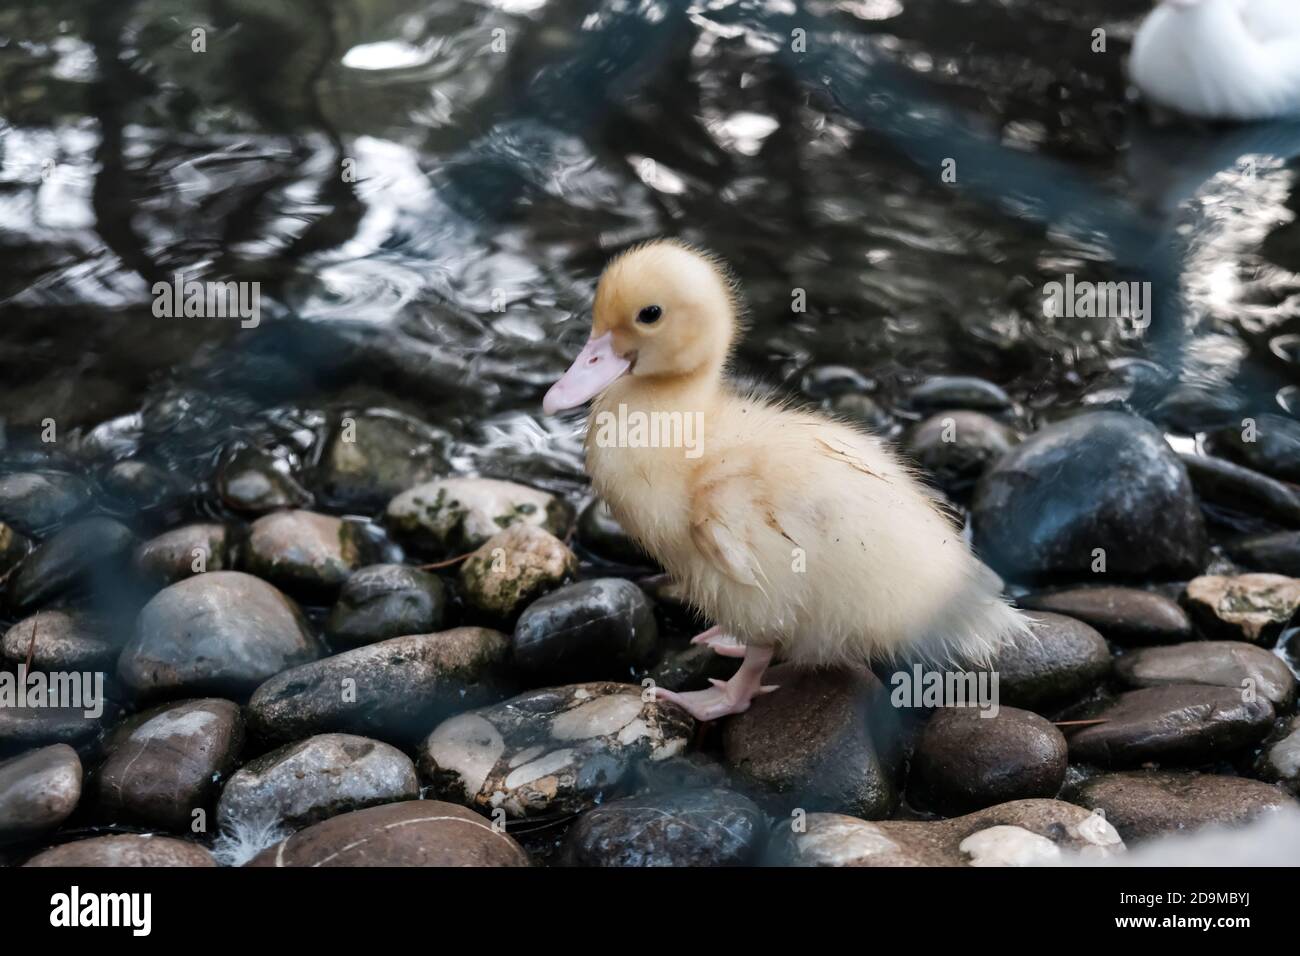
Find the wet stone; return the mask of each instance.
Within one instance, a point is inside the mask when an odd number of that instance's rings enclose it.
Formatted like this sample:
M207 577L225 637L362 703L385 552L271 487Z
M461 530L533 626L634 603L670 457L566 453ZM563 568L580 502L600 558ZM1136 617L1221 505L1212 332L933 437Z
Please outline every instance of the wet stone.
M1186 612L1174 600L1159 593L1133 588L1108 586L1096 587L1090 586L1032 593L1016 600L1021 608L1055 613L1076 619L1089 625L1111 640L1127 646L1177 643L1193 637L1192 623Z
M909 402L916 410L924 412L937 412L952 409L963 409L994 413L1010 411L1014 403L1004 390L995 384L979 378L967 376L934 376L912 389L908 396Z
M99 817L109 822L129 822L178 831L189 831L197 811L210 812L222 778L234 769L244 741L244 727L238 704L213 698L164 705L130 717L112 732L105 744L106 758L95 778L95 800Z
M1267 650L1241 641L1195 641L1183 644L1134 650L1116 659L1114 669L1116 677L1127 686L1136 688L1160 686L1173 683L1214 685L1257 694L1270 702L1278 713L1288 712L1296 701L1296 680L1285 663Z
M91 490L87 483L77 476L55 471L26 471L0 476L0 520L24 535L40 535L52 528L69 520L88 507L92 499Z
M1100 549L1104 552L1107 573L1126 577L1195 574L1203 565L1207 542L1203 519L1186 470L1158 429L1141 419L1113 412L1090 412L1047 426L1011 450L987 471L977 486L972 506L975 544L982 557L998 570L1017 580L1070 576L1091 577Z
M582 582L559 589L532 603L519 617L513 635L513 659L519 670L536 680L579 680L625 678L652 656L658 640L658 629L651 606L643 591L633 583L619 578L603 578Z
M391 499L386 512L386 521L393 530L416 547L432 553L461 553L478 547L498 532L515 524L535 525L558 536L564 535L572 519L571 509L563 500L549 493L511 482L480 478L447 478L411 488Z
M705 643L667 652L648 675L655 685L676 692L708 689L711 679L726 680L733 676L740 664L739 660L717 654Z
M57 827L70 816L78 804L82 789L82 766L78 755L72 748L62 744L55 744L0 762L0 845L29 840Z
M1300 482L1300 423L1288 417L1270 414L1254 416L1252 428L1243 428L1240 424L1217 431L1208 437L1207 444L1217 454L1222 454L1246 466L1289 482Z
M102 477L103 487L118 508L126 509L130 513L163 514L174 512L182 506L189 495L184 481L171 473L146 462L128 460L115 463Z
M1300 717L1292 716L1283 721L1269 734L1255 763L1255 771L1262 780L1278 783L1292 794L1300 795Z
M445 585L436 575L410 566L394 564L378 564L362 568L352 573L344 584L327 620L326 632L334 647L356 647L406 635L432 633L442 628L447 618L448 597Z
M307 828L259 854L249 865L259 867L336 866L347 867L442 867L529 866L528 855L510 835L494 829L490 821L466 808L434 800L412 800L363 809L335 816Z
M282 825L301 827L342 813L390 802L417 799L420 787L413 762L398 749L379 741L347 734L325 734L287 745L246 763L229 779L222 791L217 810L218 825L225 829L267 830Z
M242 572L210 571L164 588L139 612L133 635L119 657L118 674L124 684L138 695L216 694L242 699L273 674L317 658L323 650L308 629L297 605L270 584Z
M867 818L887 817L897 804L900 761L897 744L897 721L887 691L870 671L859 667L807 670L779 664L768 672L764 681L780 686L779 692L756 698L746 712L727 718L723 726L723 758L737 784L779 816L797 809L843 812Z
M935 480L939 487L950 494L961 492L970 487L988 467L1009 451L1019 439L1012 429L985 414L968 411L951 411L937 414L920 423L908 438L907 451Z
M630 789L637 763L661 761L683 752L694 729L694 721L676 706L644 699L640 686L605 682L596 682L530 691L499 704L453 717L437 726L420 747L420 767L442 797L488 812L501 806L511 818L544 817L579 812Z
M77 591L99 588L112 592L120 576L120 571L136 542L132 533L121 523L107 517L92 517L70 525L45 540L30 553L15 572L8 585L9 600L16 609L25 610Z
M313 497L295 478L287 461L257 449L242 449L225 458L219 468L216 480L217 491L224 503L233 510L247 514L262 514L284 508L298 508L312 504Z
M246 566L250 572L288 591L311 595L334 591L341 587L350 574L364 563L366 543L359 525L332 516L298 510L277 512L258 519L252 524L247 544Z
M118 643L109 633L108 626L103 620L84 612L67 610L50 610L40 612L20 621L9 629L0 640L0 656L11 665L28 662L30 654L30 666L33 670L50 671L110 671L118 653Z
M857 370L845 366L827 365L811 369L802 377L801 390L811 398L819 400L849 394L858 394L872 391L876 384Z
M490 538L462 564L459 573L462 586L469 603L482 612L500 619L511 619L524 607L545 593L552 590L576 573L578 562L576 555L557 538L543 529L530 525L516 524Z
M1300 490L1255 471L1217 458L1185 454L1180 456L1186 466L1197 493L1204 501L1224 508L1231 512L1258 516L1288 527L1300 527Z
M0 575L6 574L24 558L32 547L32 543L23 535L6 523L0 521Z
M182 526L163 533L141 544L135 551L133 558L134 567L144 579L157 586L165 586L206 571L230 570L234 568L235 548L232 534L226 525L217 523L201 523Z
M250 729L256 738L267 743L285 743L321 733L347 732L403 744L421 738L434 723L452 714L505 697L508 642L504 635L486 628L464 627L438 633L409 635L374 643L278 673L256 689L247 706Z
M216 862L207 850L195 843L184 840L156 835L109 835L64 844L37 854L23 865L30 867L61 867L65 868L102 867L215 867Z
M1046 799L1029 799L1010 802L951 819L932 821L869 821L834 813L809 813L802 833L792 827L778 827L768 858L776 864L807 867L978 866L1035 866L1055 864L1071 857L1102 859L1124 852L1125 847L1118 833L1102 816L1071 803Z
M994 667L999 676L999 694L1001 703L1049 714L1085 697L1103 681L1111 670L1111 655L1104 638L1094 629L1081 621L1048 612L1032 612L1025 615L1031 623L1032 635L1016 637L996 654Z
M622 798L584 812L567 832L562 858L567 865L613 867L656 867L673 866L710 867L755 865L766 841L767 817L755 803L737 792L710 788Z
M1164 834L1193 830L1208 825L1241 826L1263 814L1298 805L1294 799L1276 787L1254 780L1237 777L1181 772L1155 771L1135 771L1099 775L1080 784L1071 799L1085 808L1103 811L1107 819L1126 841L1133 842Z
M599 557L612 562L636 566L645 566L653 562L613 516L606 503L599 499L593 499L580 513L577 525L577 540L585 548Z
M1184 601L1198 626L1207 636L1231 640L1241 640L1265 646L1272 646L1300 606L1300 579L1267 574L1247 574L1234 576L1208 575L1196 578L1187 584Z
M93 742L107 725L116 717L118 709L111 701L97 702L96 706L76 707L18 706L11 703L15 685L13 675L0 674L0 756L8 756L34 748L57 744L66 744L79 749ZM81 694L94 693L93 684L85 685L83 674ZM34 679L36 675L28 675L29 684ZM91 704L92 700L84 699L85 704Z
M860 394L844 394L830 400L828 408L831 413L857 425L879 433L887 433L892 427L893 423L888 412L869 396Z
M1271 533L1245 536L1225 542L1223 546L1225 552L1231 560L1244 569L1300 578L1300 531L1284 531Z
M1063 782L1067 766L1067 744L1062 734L1051 723L1036 714L1010 707L1001 707L995 716L966 708L945 708L935 712L922 731L911 759L907 792L911 806L951 816L1018 799L1056 796Z
M1273 721L1274 709L1265 698L1244 701L1241 689L1192 684L1173 684L1125 692L1111 701L1096 703L1070 715L1071 719L1103 719L1107 722L1076 728L1067 734L1071 760L1118 768L1136 767L1148 762L1191 767L1231 757L1263 739Z
M376 511L405 489L427 482L446 472L449 466L443 454L450 438L446 433L412 417L390 409L373 409L341 417L333 426L327 439L318 472L318 486L322 497L335 506L367 512Z

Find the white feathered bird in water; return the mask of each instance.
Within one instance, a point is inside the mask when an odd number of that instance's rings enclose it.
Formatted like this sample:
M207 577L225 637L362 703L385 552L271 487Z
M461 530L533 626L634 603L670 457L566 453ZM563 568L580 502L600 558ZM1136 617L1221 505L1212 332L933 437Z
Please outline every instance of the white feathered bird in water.
M703 721L746 710L755 695L774 690L761 679L773 656L810 666L914 655L964 662L985 661L1003 641L1028 631L1023 617L1001 599L999 578L974 556L959 529L908 469L874 436L815 412L790 408L735 387L724 374L740 326L735 283L717 258L680 243L661 240L634 248L608 264L597 287L591 338L542 403L549 414L596 399L587 437L587 469L598 492L625 529L682 585L690 601L717 626L694 638L721 654L745 658L737 674L707 690L684 693L656 690ZM696 423L697 447L616 438L602 423L615 421L654 426L654 422Z
M1129 70L1133 82L1149 101L1194 117L1212 120L1251 121L1300 115L1300 0L1162 0L1140 27L1132 48Z

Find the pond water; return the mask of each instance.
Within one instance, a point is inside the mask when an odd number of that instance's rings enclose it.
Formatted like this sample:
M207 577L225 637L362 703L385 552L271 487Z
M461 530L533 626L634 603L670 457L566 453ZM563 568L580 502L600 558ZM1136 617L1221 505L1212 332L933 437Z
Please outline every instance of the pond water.
M310 457L321 408L387 406L409 409L451 433L457 466L482 473L571 486L581 476L574 421L542 420L539 397L586 336L588 303L601 265L621 247L657 235L679 235L723 254L743 280L752 326L737 358L738 371L793 391L816 365L849 365L866 375L887 411L904 389L930 373L971 373L1002 383L1038 419L1079 406L1129 404L1186 434L1262 411L1291 411L1296 356L1300 250L1294 153L1300 153L1300 123L1217 129L1179 125L1129 100L1123 66L1143 1L853 0L810 2L278 0L49 0L0 12L0 308L0 406L12 450L36 440L43 421L96 437L114 458L136 450L202 482L218 449L238 440ZM1140 332L1116 320L1044 315L1044 287L1069 275L1080 281L1150 282L1151 324ZM176 277L258 283L261 322L156 316L153 287Z

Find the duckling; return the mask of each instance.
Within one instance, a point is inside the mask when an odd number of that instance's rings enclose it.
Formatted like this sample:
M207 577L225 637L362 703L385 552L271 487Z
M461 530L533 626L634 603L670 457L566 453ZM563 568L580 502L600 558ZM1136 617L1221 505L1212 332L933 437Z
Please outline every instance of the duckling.
M1129 71L1134 84L1152 102L1201 119L1251 121L1300 114L1300 10L1294 0L1162 0L1143 22L1133 43Z
M1004 641L1028 629L1021 615L1000 598L1000 580L973 555L961 533L917 478L877 438L824 415L770 400L727 382L726 369L742 316L735 282L720 259L677 241L661 240L633 248L607 264L596 289L591 338L542 401L548 415L594 400L586 438L586 465L594 487L626 530L679 582L688 598L715 625L693 640L744 660L733 677L702 691L678 693L656 688L657 697L675 702L702 721L744 712L755 696L777 690L762 679L773 657L812 667L895 657L914 650L931 659L983 662ZM664 441L692 432L694 443Z

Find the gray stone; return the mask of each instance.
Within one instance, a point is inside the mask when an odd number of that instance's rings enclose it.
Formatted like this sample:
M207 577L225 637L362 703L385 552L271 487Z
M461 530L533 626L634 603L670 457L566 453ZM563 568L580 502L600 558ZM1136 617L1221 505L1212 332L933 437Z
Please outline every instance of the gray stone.
M74 475L52 471L26 471L0 476L0 520L24 534L38 535L72 518L87 508L91 501L91 491L86 482Z
M759 807L743 795L726 789L708 788L621 798L584 812L567 832L562 857L568 865L610 867L714 867L751 865L757 862L766 841L767 819Z
M516 623L513 636L513 651L516 667L535 680L583 680L627 678L653 654L659 636L652 608L643 591L631 582L617 578L602 578L573 584L550 593L528 606Z
M310 511L295 510L276 512L259 518L252 524L247 544L246 564L248 571L289 592L313 595L336 592L353 572L364 563L367 547L362 530L357 524Z
M953 819L933 821L888 821L870 822L845 815L829 813L809 813L802 831L789 826L778 828L769 857L777 864L806 867L985 866L1047 866L1075 856L1102 860L1125 851L1123 840L1102 816L1070 803L1046 799L1026 799L991 807Z
M244 448L227 456L219 467L216 479L216 489L223 502L233 510L247 514L262 514L284 508L298 508L310 505L314 498L296 479L288 462L259 449Z
M1012 429L987 415L971 411L948 411L939 413L918 424L907 439L907 451L935 480L939 487L949 493L959 493L972 485L986 469L1009 451L1020 440Z
M206 849L192 842L158 835L136 835L132 834L95 837L61 845L37 854L23 865L30 867L93 868L150 867L216 867L216 862Z
M448 600L446 587L436 575L411 566L392 564L377 564L358 569L345 582L327 620L326 633L335 647L357 647L400 636L430 633L440 630L446 621Z
M1043 713L1051 713L1084 697L1099 685L1111 670L1111 656L1104 638L1089 625L1069 617L1048 612L1026 613L1033 629L1030 635L1018 636L998 651L994 659L994 670L999 674L999 694L1002 703Z
M292 666L316 659L323 650L308 629L297 605L268 583L241 572L214 571L202 574L164 588L140 611L132 637L119 657L118 672L123 683L138 695L216 694L242 699L266 679Z
M444 474L448 467L444 454L449 438L446 433L412 417L390 409L372 409L345 416L335 423L327 439L318 470L319 489L322 497L337 507L367 512L378 510L400 492Z
M1107 767L1126 768L1152 763L1192 766L1230 757L1261 740L1273 721L1274 709L1265 698L1244 701L1241 690L1194 684L1173 684L1125 692L1112 701L1095 704L1071 716L1077 719L1100 719L1106 722L1073 729L1068 735L1071 759Z
M914 409L925 412L935 412L951 409L967 409L989 412L1004 412L1013 408L1013 402L1003 389L995 384L979 378L968 376L932 376L911 390L907 398Z
M1138 576L1195 574L1202 566L1207 548L1204 522L1186 470L1155 427L1138 418L1112 412L1092 412L1048 426L1005 455L984 476L977 487L972 509L976 549L992 566L1015 579L1029 580L1047 576L1092 575L1096 548L1105 551L1107 573Z
M165 586L203 572L234 569L234 539L226 525L218 523L198 523L183 526L163 533L140 545L133 555L134 566L141 576L155 586Z
M375 643L281 672L259 686L247 705L251 730L258 739L268 743L285 743L323 732L348 732L401 744L418 739L436 722L457 712L505 697L508 641L500 632L476 627L466 627L433 634L408 635Z
M1278 713L1289 712L1296 699L1296 680L1287 665L1278 657L1266 650L1240 641L1195 641L1171 646L1134 650L1118 658L1113 666L1117 678L1129 687L1152 687L1175 683L1213 685L1257 694L1271 702Z
M1030 712L1003 706L993 717L969 708L947 708L936 711L923 729L911 759L907 790L909 803L915 807L951 816L1018 799L1056 796L1063 783L1067 766L1067 744L1061 732L1044 718Z
M725 719L723 727L723 759L737 781L779 817L796 808L840 812L877 819L890 815L897 804L900 761L897 745L897 723L885 689L870 671L860 667L808 670L782 665L770 669L764 680L781 688L778 692L756 698L746 712Z
M1102 811L1126 842L1133 842L1164 834L1192 830L1209 825L1243 825L1262 814L1297 805L1294 799L1274 786L1245 778L1182 772L1134 771L1099 775L1083 782L1076 790L1071 800L1087 808Z
M346 734L323 734L285 746L245 764L229 779L222 791L217 807L217 823L226 830L242 828L261 831L284 825L299 827L342 813L380 804L419 798L419 784L414 764L402 751L379 741Z
M184 832L192 829L195 811L210 812L222 778L234 769L245 737L239 706L227 700L204 699L164 705L133 716L111 732L105 746L106 757L95 778L94 790L98 816L111 823L127 822Z
M1223 546L1225 553L1238 565L1248 570L1265 572L1292 577L1300 577L1300 531L1283 531L1271 533L1245 536L1225 542Z
M1079 620L1098 630L1106 638L1125 645L1168 644L1189 640L1193 637L1192 623L1186 612L1172 599L1156 592L1124 587L1106 586L1094 587L1090 586L1034 593L1017 599L1017 605L1027 609L1052 612Z
M50 671L100 671L111 668L118 652L118 642L111 637L106 622L85 612L58 609L39 612L20 621L8 630L0 641L0 657L12 665L28 662L30 653L30 665L33 670Z
M82 792L82 766L76 751L63 744L55 744L0 762L0 845L32 839L59 826L76 808Z
M259 854L247 865L257 867L490 867L531 865L527 854L511 836L494 828L491 822L466 808L434 800L415 800L372 807L335 816L302 830Z
M577 537L580 544L599 557L611 562L637 566L652 564L651 560L640 546L635 542L612 514L606 503L599 499L593 499L580 513L577 525Z
M416 486L394 497L387 507L386 520L391 528L417 548L433 553L460 553L477 548L496 533L516 523L535 525L562 538L572 519L571 509L563 500L546 492L510 482L480 478L447 478Z
M641 687L604 681L531 691L494 706L455 716L438 725L421 746L420 767L443 797L488 812L500 806L510 818L542 817L582 811L630 788L637 762L664 760L684 751L694 727L694 721L676 706L644 699Z
M1300 492L1295 487L1239 465L1221 459L1197 455L1183 454L1182 459L1197 493L1202 500L1223 507L1229 511L1259 516L1289 527L1300 527Z
M103 517L91 517L67 526L37 546L18 567L9 583L9 598L16 610L26 610L72 592L97 586L107 589L114 583L126 557L135 546L135 539L126 527L114 519Z

